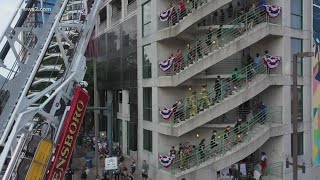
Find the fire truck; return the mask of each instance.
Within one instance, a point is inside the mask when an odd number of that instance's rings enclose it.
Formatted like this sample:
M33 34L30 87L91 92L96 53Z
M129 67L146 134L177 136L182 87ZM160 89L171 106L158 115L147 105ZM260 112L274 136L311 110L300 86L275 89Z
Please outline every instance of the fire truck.
M101 0L20 0L13 14L0 37L0 126L0 177L5 180L22 179L34 180L47 179L64 179L65 174L87 106L89 99L88 94L84 88L87 84L83 81L86 71L86 61L85 52L91 36L99 10Z

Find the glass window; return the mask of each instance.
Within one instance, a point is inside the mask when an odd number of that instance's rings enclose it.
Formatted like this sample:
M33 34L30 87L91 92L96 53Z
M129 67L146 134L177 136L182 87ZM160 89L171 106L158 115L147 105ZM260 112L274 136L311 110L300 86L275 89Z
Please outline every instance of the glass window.
M298 122L303 122L303 86L298 86L298 111L297 118ZM293 92L291 87L291 99L293 99ZM292 110L291 108L291 112L293 112ZM291 104L292 106L292 101Z
M303 0L292 0L291 3L291 27L293 28L302 29L303 23Z
M99 14L100 20L100 24L101 24L106 21L107 17L107 12L106 7L104 7L100 10Z
M152 88L143 88L143 119L147 121L152 121Z
M142 36L146 36L150 34L151 32L151 1L149 0L149 1L143 4L142 11L143 16L142 17L143 28L142 29Z
M152 77L151 72L151 65L150 61L151 53L150 54L151 50L151 46L149 45L145 45L147 46L143 46L143 79L150 78Z
M303 50L303 40L301 39L295 38L291 38L291 48L292 54L299 53L301 53ZM303 76L303 63L302 58L298 58L298 76Z
M298 132L298 154L299 156L304 154L304 136L303 132ZM291 154L293 154L293 136L291 133Z
M144 129L143 130L143 149L148 151L151 152L152 152L152 131L151 131Z

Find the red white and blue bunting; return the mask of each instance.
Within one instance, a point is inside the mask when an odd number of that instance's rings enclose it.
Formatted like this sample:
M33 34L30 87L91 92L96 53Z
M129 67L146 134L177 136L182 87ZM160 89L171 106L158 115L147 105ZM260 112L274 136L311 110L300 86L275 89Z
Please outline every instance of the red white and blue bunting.
M172 15L174 11L174 7L172 7L167 10L161 13L160 12L159 18L160 16L160 21L164 22L167 21L168 21L168 20Z
M269 56L268 58L264 58L264 61L267 66L271 69L273 69L277 67L281 60L280 57L274 56Z
M163 109L159 111L161 116L162 116L163 119L168 120L170 119L176 110L176 107L174 107L170 109L168 108L163 108Z
M174 157L165 156L164 154L164 156L160 155L159 156L159 160L161 164L163 167L168 168L172 165L174 158Z
M164 72L167 72L165 71L169 70L172 65L175 58L174 57L170 57L172 58L169 58L159 62L160 69Z
M274 5L264 5L266 13L267 12L269 16L269 17L274 18L278 17L281 13L282 8L278 6Z

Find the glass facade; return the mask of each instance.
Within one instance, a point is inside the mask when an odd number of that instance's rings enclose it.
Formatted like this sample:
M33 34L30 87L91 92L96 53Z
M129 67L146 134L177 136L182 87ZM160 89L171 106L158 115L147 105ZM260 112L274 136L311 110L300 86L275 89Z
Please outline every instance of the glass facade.
M291 0L291 26L292 28L301 29L303 28L303 0Z
M137 111L138 113L137 98L137 28L136 30L137 17L134 16L129 19L116 26L107 32L101 35L94 40L97 45L98 57L94 59L97 61L97 74L98 90L104 93L100 93L100 99L106 99L105 95L105 91L113 91L113 114L115 118L118 111L118 104L123 100L119 95L122 89L129 91L130 121L131 122L130 129L131 138L130 145L131 150L136 151L137 149L137 128L138 118ZM120 127L117 127L116 123L113 123L114 131L114 136L115 142L119 142L119 136ZM104 103L103 100L99 102L103 107Z
M291 38L291 48L292 54L299 53L303 52L303 40L301 39L295 38ZM303 62L302 58L298 58L298 76L303 76Z
M151 131L144 129L143 130L143 149L148 151L151 152L152 152L152 131Z
M151 68L151 63L149 58L151 57L151 45L146 45L144 46L143 47L143 78L145 79L150 78L152 77L151 70L152 66Z
M152 88L143 88L143 119L147 121L152 121Z
M151 24L151 2L150 0L148 1L142 5L142 15L143 13L142 20L143 24L142 31L142 36L146 36L150 34L151 34L151 29L152 31Z

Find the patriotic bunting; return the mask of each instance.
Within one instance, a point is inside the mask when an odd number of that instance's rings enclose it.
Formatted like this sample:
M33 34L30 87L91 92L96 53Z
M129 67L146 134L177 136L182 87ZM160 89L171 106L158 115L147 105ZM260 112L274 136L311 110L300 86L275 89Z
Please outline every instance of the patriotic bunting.
M164 22L167 21L168 21L168 19L172 16L174 9L174 7L172 7L170 8L164 12L160 13L159 18L160 16L160 21Z
M171 118L174 113L176 109L176 107L174 107L170 109L169 108L165 108L159 111L161 116L162 116L163 119L168 120Z
M268 58L264 58L264 61L267 66L271 69L273 69L277 67L280 62L280 57L274 56L269 56Z
M171 65L172 66L174 59L174 57L170 57L172 58L166 59L164 60L159 63L160 69L164 72L166 72L169 68L170 70Z
M278 17L281 13L282 8L278 6L272 5L264 5L266 13L267 12L269 16L269 17L274 18Z
M171 157L159 155L159 160L162 166L166 168L169 168L173 162L174 158L175 157Z

